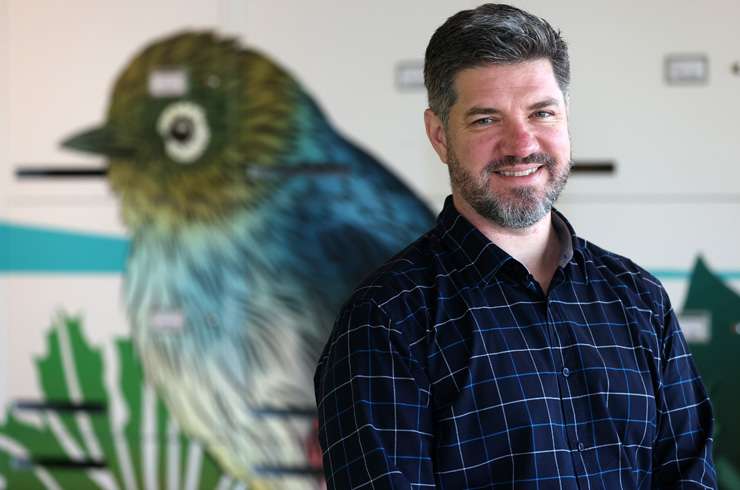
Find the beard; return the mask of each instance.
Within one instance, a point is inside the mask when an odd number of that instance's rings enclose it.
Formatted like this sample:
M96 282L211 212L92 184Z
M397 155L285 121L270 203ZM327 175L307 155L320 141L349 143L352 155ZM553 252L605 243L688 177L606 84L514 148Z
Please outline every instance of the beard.
M479 215L504 228L519 229L528 227L538 222L548 213L559 196L568 179L572 165L571 161L561 167L552 156L544 153L535 153L523 158L507 157L489 163L481 172L480 176L474 176L459 163L451 148L448 157L448 167L452 186L460 195ZM543 167L537 171L544 171L548 173L548 179L543 190L533 186L524 186L506 190L497 194L491 189L490 180L495 170L518 163L540 163Z

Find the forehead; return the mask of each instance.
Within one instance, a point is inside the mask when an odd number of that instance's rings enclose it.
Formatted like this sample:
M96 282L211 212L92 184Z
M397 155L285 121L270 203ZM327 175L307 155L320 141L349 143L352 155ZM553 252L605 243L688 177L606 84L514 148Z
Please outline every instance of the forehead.
M516 101L531 102L541 98L552 98L563 102L563 95L557 83L550 61L546 59L537 59L530 61L508 64L489 64L478 67L461 70L455 77L454 84L456 96L455 106L466 108L483 103L506 102Z

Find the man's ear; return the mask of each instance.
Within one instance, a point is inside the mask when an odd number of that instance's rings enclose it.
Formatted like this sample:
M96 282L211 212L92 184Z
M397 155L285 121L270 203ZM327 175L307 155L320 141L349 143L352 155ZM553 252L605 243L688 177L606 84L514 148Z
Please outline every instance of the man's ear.
M424 121L427 135L433 147L441 161L446 164L448 163L448 148L447 137L444 125L441 120L431 109L427 108L424 113Z

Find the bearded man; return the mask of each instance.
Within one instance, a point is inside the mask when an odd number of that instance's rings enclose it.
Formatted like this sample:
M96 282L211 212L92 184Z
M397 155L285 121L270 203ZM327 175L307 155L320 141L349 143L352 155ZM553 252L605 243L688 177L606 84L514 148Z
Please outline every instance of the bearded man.
M545 20L510 6L489 4L451 16L434 34L425 53L425 81L430 102L424 118L428 137L442 162L448 165L452 190L434 227L360 285L340 314L317 368L315 383L320 423L319 432L328 487L338 489L505 488L560 489L717 488L712 456L712 409L665 291L653 276L626 258L604 250L577 236L565 217L552 207L568 178L571 162L568 114L569 58L565 41Z

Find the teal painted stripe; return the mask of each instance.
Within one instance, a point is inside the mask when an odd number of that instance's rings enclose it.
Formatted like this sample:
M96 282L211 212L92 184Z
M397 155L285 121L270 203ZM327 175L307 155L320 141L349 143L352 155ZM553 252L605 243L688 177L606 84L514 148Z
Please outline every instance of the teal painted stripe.
M675 269L650 269L650 272L658 278L662 280L689 280L691 275L691 271ZM713 274L726 281L740 280L740 271L726 270L728 271L712 271Z
M0 222L0 273L119 273L123 271L128 254L129 244L127 239L94 234L76 233L45 228L15 225Z
M129 243L127 239L94 234L77 233L37 227L16 225L0 222L0 274L5 273L118 273L123 272L129 249ZM650 269L651 273L662 280L668 281L689 280L692 271L679 269ZM727 281L740 280L740 270L714 271L719 277Z

